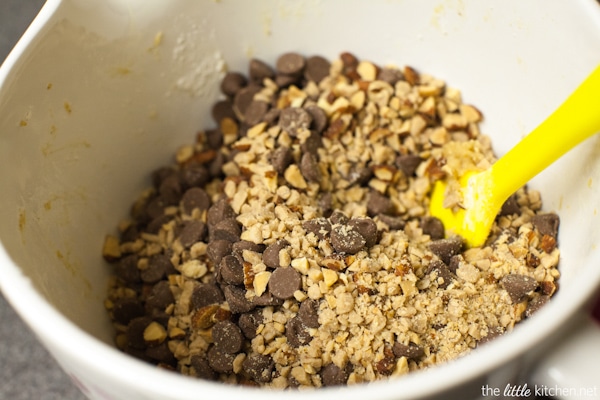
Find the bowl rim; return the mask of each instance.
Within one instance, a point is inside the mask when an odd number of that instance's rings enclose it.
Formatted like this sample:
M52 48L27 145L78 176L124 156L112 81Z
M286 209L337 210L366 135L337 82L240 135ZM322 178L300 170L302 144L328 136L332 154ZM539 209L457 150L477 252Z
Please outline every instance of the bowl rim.
M60 362L79 367L84 364L91 371L126 386L156 393L167 398L190 395L201 390L208 395L234 395L242 393L251 399L274 400L282 396L281 392L262 389L246 388L199 380L162 370L138 360L103 342L81 329L46 301L7 253L4 245L0 243L0 289L14 309ZM362 399L377 392L379 398L411 398L435 394L472 380L516 358L566 324L575 316L581 313L583 306L600 286L600 254L590 255L588 264L583 267L567 288L562 288L555 296L566 301L554 301L539 311L531 321L524 321L511 334L497 339L466 356L426 370L411 373L404 377L353 386L319 389L312 391L287 391L284 395L291 399L302 399L309 393L315 399L328 399L332 393L345 396L349 399ZM0 68L0 92L8 78L39 33L47 27L64 3L60 0L48 0ZM600 9L595 0L580 0L581 6L592 9L600 30ZM143 380L127 380L123 377L144 376ZM535 321L544 320L545 325L543 329ZM71 360L77 360L78 365Z

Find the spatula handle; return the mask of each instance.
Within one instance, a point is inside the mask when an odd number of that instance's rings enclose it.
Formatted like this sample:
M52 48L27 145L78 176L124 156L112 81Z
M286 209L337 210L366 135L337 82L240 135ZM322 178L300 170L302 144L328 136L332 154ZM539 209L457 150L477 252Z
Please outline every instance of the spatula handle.
M492 176L500 197L506 199L540 172L578 144L589 137L600 131L600 64L573 93L543 122L492 166Z

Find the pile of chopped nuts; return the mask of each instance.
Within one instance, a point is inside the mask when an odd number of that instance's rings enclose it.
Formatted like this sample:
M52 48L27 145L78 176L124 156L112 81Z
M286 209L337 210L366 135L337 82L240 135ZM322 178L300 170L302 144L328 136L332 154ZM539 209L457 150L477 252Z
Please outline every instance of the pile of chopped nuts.
M102 254L115 270L105 305L115 326L117 346L128 354L186 375L230 383L277 388L334 386L387 379L452 360L504 333L544 305L557 289L559 253L557 243L558 215L541 212L540 194L523 187L505 203L483 248L465 248L462 238L446 233L441 221L428 215L428 197L434 181L455 177L467 170L487 168L495 160L489 138L479 132L480 110L462 102L461 93L438 79L410 68L382 67L346 52L333 62L321 57L289 53L281 55L273 67L257 59L250 60L248 75L229 71L221 83L223 97L212 109L217 128L198 133L195 143L179 148L173 164L152 172L153 184L132 206L130 219L119 224L119 235L107 235Z

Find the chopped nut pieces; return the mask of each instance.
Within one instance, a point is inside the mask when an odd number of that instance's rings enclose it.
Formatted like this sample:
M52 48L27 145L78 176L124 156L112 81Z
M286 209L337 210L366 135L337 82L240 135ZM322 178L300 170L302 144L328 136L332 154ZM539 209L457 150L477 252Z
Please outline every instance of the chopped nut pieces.
M460 91L411 67L380 66L345 52L332 63L322 57L286 53L272 67L258 59L251 59L247 76L229 71L220 85L224 97L211 109L216 128L198 134L196 142L179 148L172 165L152 172L153 186L132 205L131 219L120 224L120 236L106 235L102 255L113 266L114 278L105 304L114 324L118 348L143 360L198 378L273 388L318 387L351 384L391 378L449 361L510 330L522 319L532 316L557 290L559 252L557 242L559 219L554 213L542 213L539 193L522 188L504 205L485 247L466 249L460 237L446 237L442 222L428 215L428 195L434 181L495 162L489 140L476 125L484 118L478 108L462 103Z

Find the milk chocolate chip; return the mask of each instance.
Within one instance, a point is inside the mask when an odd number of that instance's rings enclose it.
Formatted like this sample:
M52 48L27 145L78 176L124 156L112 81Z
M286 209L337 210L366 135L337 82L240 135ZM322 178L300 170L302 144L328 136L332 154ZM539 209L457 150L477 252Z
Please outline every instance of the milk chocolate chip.
M272 268L276 268L280 267L280 260L279 255L280 251L290 244L285 240L279 240L266 247L263 253L262 258L263 262L267 267Z
M218 304L225 301L225 297L223 293L219 287L215 284L209 283L201 283L195 286L191 296L190 302L193 309L198 309L210 305L214 304Z
M325 58L319 55L310 57L306 60L306 64L305 77L309 80L311 80L318 83L327 76L329 75L331 63Z
M416 360L422 357L425 353L423 348L413 343L409 343L408 345L398 342L393 344L392 351L396 357L405 357L409 359L413 359Z
M308 233L312 233L321 240L326 238L329 234L331 230L331 224L328 219L324 218L318 218L302 222L302 226L306 231Z
M455 255L460 254L463 248L463 240L459 237L454 237L446 239L442 239L431 242L429 246L430 250L436 255L447 265L450 263L451 258Z
M250 377L252 379L257 382L262 383L270 382L271 381L274 368L274 363L273 359L269 356L255 353L250 355L243 361L242 366L244 370Z
M278 58L276 62L276 71L280 74L292 76L296 76L300 75L303 71L306 64L306 60L301 54L295 53L285 53Z
M225 76L221 82L220 88L223 93L228 96L233 97L241 89L246 86L247 82L246 77L242 74L238 72L228 72Z
M231 354L239 352L243 346L244 337L239 327L231 321L225 320L216 323L212 328L212 337L216 346L220 351Z
M309 332L307 328L300 319L296 316L288 321L285 327L286 331L285 332L286 337L291 346L296 347L302 346L308 344L312 339Z
M546 214L539 214L532 217L531 221L535 228L543 235L549 235L555 239L557 238L560 221L558 215L551 213Z
M210 204L210 198L206 192L201 188L196 187L192 187L185 192L183 196L181 201L183 209L186 214L191 214L193 210L197 208L201 211L209 209Z
M511 274L503 277L500 282L504 288L508 293L513 303L519 303L525 299L527 295L538 287L538 283L535 279L525 275L517 274Z
M300 274L293 267L278 267L271 275L268 284L269 292L277 298L285 300L293 297L295 291L300 289L302 284L302 279Z
M336 365L332 363L327 365L322 369L321 373L321 377L323 385L327 387L332 386L336 386L345 385L348 379L348 374L343 370Z
M367 242L365 238L355 229L349 225L334 225L330 236L332 245L338 253L355 254L364 248Z
M311 115L305 110L301 108L295 107L289 107L291 108L286 108L281 111L279 117L279 121L278 123L282 130L288 133L291 137L296 137L301 131L309 129L312 121Z
M349 226L357 231L365 240L365 245L370 248L378 242L378 231L376 223L370 218L364 217L360 217L358 218L351 218L348 223L348 227Z

